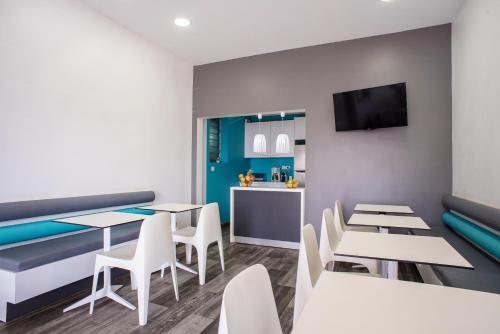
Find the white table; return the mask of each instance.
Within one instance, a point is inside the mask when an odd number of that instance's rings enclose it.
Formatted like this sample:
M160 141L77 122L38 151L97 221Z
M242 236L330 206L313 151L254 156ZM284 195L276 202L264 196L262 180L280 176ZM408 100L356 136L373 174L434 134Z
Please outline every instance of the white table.
M469 290L419 283L389 280L366 276L324 271L321 275L312 293L294 327L293 334L324 334L329 333L356 334L376 333L393 334L420 334L424 333L455 334L475 333L488 334L498 333L499 327L498 319L500 307L500 295ZM388 321L379 321L384 318Z
M159 204L142 207L139 208L144 209L170 213L171 221L171 226L173 232L177 229L177 214L179 213L191 211L200 209L204 206L202 205L186 203L162 203L164 204ZM197 272L190 268L184 265L177 260L176 267L184 270L197 275Z
M60 219L54 220L62 223L82 225L92 227L103 229L103 250L108 252L111 248L111 227L124 224L141 221L145 219L144 215L119 212L106 212L102 213L99 213ZM96 292L96 300L104 297L108 297L121 304L135 311L135 306L131 304L114 292L122 286L120 285L111 286L111 272L109 267L104 267L104 283L103 288ZM92 296L90 295L83 299L65 308L62 312L66 312L83 305L90 303Z
M390 213L409 214L413 214L414 212L409 206L391 205L386 205L366 204L357 204L354 209L356 211L376 212L379 213Z
M473 266L454 249L444 238L438 237L419 236L409 235L346 231L343 235L335 251L335 255L345 256L370 258L389 261L388 266L387 277L391 279L397 279L398 269L398 261L403 262L410 262L423 264L438 265L473 269Z
M378 227L381 233L388 233L388 229L392 227L395 228L420 229L426 230L430 230L430 228L420 217L408 216L379 215L369 214L364 214L356 213L352 215L347 224L357 226L373 226Z
M364 214L356 213L352 215L347 224L353 226L372 226L377 227L380 233L389 233L389 228L399 228L416 229L429 230L430 228L420 217L406 216L396 216L381 214L376 215L372 214ZM383 277L387 277L389 264L387 261L382 261L381 265L381 273Z

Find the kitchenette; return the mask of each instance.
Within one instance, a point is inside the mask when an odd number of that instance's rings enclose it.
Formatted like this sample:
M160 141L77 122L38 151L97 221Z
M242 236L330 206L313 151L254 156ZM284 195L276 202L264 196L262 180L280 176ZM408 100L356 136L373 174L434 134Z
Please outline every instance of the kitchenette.
M209 120L207 140L207 155L210 160L207 165L207 202L218 202L221 213L221 221L230 223L230 241L250 244L297 249L299 245L301 227L304 223L306 172L306 152L305 113L301 112L283 113L226 118ZM213 154L217 147L220 148L218 154Z

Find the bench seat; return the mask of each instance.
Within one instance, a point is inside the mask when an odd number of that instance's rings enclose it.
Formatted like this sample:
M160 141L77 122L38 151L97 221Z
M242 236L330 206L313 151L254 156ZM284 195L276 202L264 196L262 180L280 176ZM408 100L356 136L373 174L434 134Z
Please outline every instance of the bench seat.
M0 251L0 269L7 270L13 272L19 272L57 261L103 248L103 234L102 230L91 230L93 231L84 232L77 234L34 243L10 248ZM141 223L131 223L111 228L112 245L118 244L138 238Z
M42 221L20 224L0 227L0 246L12 244L42 238L83 230L89 228L85 226L67 224L48 220L46 221Z
M432 266L433 270L444 285L460 288L469 289L500 294L500 264L491 257L483 252L468 241L443 224L431 226L431 230L412 230L413 234L418 235L443 237L466 259L474 266L474 270L439 266Z

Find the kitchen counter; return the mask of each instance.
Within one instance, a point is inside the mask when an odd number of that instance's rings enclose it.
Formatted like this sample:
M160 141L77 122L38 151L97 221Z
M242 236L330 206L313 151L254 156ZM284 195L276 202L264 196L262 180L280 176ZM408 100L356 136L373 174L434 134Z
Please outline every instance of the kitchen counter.
M304 223L305 187L287 188L285 183L262 183L258 182L249 187L231 187L230 194L231 209L230 226L230 241L267 246L298 249L300 241L301 229Z
M255 184L255 183L248 187L237 186L235 187L231 187L231 189L244 190L248 190L253 191L251 190L273 191L282 191L301 192L305 191L305 187L289 188L283 183L271 184L273 183L263 183Z

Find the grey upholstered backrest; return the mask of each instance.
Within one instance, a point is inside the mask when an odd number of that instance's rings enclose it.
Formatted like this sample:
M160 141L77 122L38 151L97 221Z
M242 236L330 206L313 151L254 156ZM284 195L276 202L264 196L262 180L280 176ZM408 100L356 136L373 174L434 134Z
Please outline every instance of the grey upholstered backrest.
M153 191L141 191L139 192L133 192L74 197L36 200L14 202L0 203L0 222L34 217L45 216L73 212L98 209L102 208L122 206L151 202L155 199L155 195Z
M442 200L443 205L447 210L452 210L472 219L479 222L485 226L491 229L500 233L500 209L492 207L477 203L457 197L450 195L445 195Z

